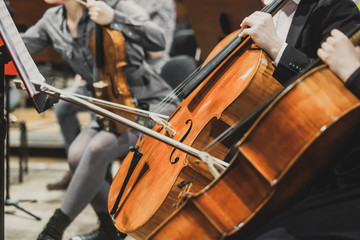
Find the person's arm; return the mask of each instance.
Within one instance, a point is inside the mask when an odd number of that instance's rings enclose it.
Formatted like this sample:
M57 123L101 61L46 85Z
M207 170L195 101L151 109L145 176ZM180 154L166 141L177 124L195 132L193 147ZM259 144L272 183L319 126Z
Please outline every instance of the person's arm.
M145 10L132 1L122 0L116 2L114 6L110 6L102 1L89 0L87 5L91 19L101 25L107 25L112 29L117 30L122 32L126 38L130 39L141 46L147 51L160 51L165 49L165 39L163 30L155 23L151 21Z
M153 11L149 12L151 20L164 30L166 45L165 50L165 54L169 54L172 45L176 23L176 9L175 2L167 0L158 0L152 3L153 7ZM163 55L164 51L160 51L156 52L148 51L148 56L152 59L157 59Z
M318 49L317 53L321 60L328 65L331 70L335 73L356 96L360 97L360 47L355 47L345 34L338 30L335 29L331 31L331 34L321 46L322 47Z
M51 17L49 17L52 10L47 10L41 18L34 25L27 29L26 33L21 33L21 35L22 39L30 54L32 55L51 45L52 44L50 39L46 31L46 25L49 24Z

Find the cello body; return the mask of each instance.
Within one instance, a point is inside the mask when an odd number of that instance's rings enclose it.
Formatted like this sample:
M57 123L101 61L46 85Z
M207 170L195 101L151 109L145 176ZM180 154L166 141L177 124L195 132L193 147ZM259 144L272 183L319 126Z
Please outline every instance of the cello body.
M297 194L301 193L322 169L335 161L337 157L341 156L351 135L359 133L358 128L360 120L360 102L329 69L322 65L305 74L282 92L261 115L250 129L237 144L238 154L232 159L231 164L221 176L200 192L187 198L180 208L175 212L148 237L152 240L169 239L240 239L255 230L289 203Z
M167 120L177 132L172 138L196 149L202 149L212 140L247 114L275 92L283 87L272 76L274 68L269 57L261 50L253 44L246 42L240 46L185 99ZM179 197L185 192L198 192L212 181L212 176L209 171L206 164L187 154L149 137L144 137L140 144L139 149L144 155L140 160L126 187L114 217L115 225L120 231L124 232L137 239L144 239L175 210L181 200ZM108 209L113 208L120 189L123 185L126 173L129 168L133 154L129 154L124 160L111 186L108 201ZM238 140L237 136L223 143L219 144L208 152L217 159L223 159ZM221 51L221 44L226 45L229 40L237 36L237 31L225 38L214 50L214 52ZM162 127L157 125L152 129L165 135L170 136ZM180 189L177 184L189 181L192 183ZM215 55L211 54L209 58Z
M107 28L96 26L91 35L90 42L91 40L91 48L96 61L99 56L103 60L102 66L98 66L98 78L93 84L95 91L95 97L104 100L136 108L136 105L132 102L133 96L128 86L125 74L124 68L126 65L126 51L124 38L121 32ZM107 127L114 132L121 133L129 128L120 123L112 121L109 121ZM136 121L134 114L128 113L121 110L116 110L112 109L111 111L128 119ZM101 33L100 37L96 36ZM97 41L99 41L99 45L97 45ZM96 31L100 31L97 34Z

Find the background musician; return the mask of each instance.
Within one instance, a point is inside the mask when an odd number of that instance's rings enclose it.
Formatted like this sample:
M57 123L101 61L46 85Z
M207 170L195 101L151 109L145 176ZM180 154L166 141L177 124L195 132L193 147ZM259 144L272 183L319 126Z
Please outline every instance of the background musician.
M133 0L147 12L151 20L163 29L166 46L164 50L160 51L146 51L145 57L148 64L158 73L160 73L162 67L169 58L169 54L171 47L175 25L176 14L175 3L173 0L159 0L155 2L154 1L140 0ZM80 125L76 116L76 112L85 110L72 104L62 101L60 101L54 108L61 130L64 140L66 153L68 153L68 149L71 143L80 132ZM67 171L65 175L59 180L55 182L47 184L47 188L50 190L65 190L70 182L71 178L71 172ZM75 78L76 87L71 87L66 90L73 91L83 94L90 94L88 88L92 86L86 87L77 86L87 77L78 73ZM46 0L44 1L50 4L58 4L62 2L62 0ZM88 82L92 83L92 78Z
M86 7L74 0L63 0L63 5L50 8L36 24L30 28L23 36L24 41L31 54L32 54L51 44L83 79L87 80L87 86L83 89L91 93L93 62L90 47L90 31L94 26L94 22L122 32L125 39L127 60L127 64L125 68L126 78L133 95L140 104L148 107L149 111L154 111L161 100L170 93L171 89L155 72L145 61L146 51L153 52L163 51L166 45L162 29L150 19L146 11L134 2L125 0L93 1L87 1ZM102 130L96 121L92 121L81 133L72 144L69 151L69 160L73 178L66 192L60 208L56 210L38 239L61 239L64 230L79 213L90 203L95 210L100 220L100 228L92 233L80 237L80 239L121 239L126 236L116 230L107 212L107 196L110 184L105 178L109 164L116 157L127 154L129 146L135 144L138 134L132 130L120 135L115 133ZM162 113L169 114L175 109L177 102L169 105Z
M321 43L330 35L330 31L334 28L338 28L345 32L349 32L354 26L354 24L359 24L360 20L359 12L354 3L350 0L290 0L284 6L273 18L270 14L260 12L256 12L244 19L240 26L245 29L238 35L242 37L249 35L257 45L266 51L273 60L276 67L273 76L282 83L284 83L297 73L302 71L307 65L317 57L316 53Z
M163 29L164 33L165 41L166 45L164 50L155 52L151 51L146 51L146 60L154 69L158 73L160 73L163 66L170 58L169 54L170 52L173 41L176 22L176 6L174 0L160 0L156 1L140 0L134 0L137 4L146 10L150 17L150 19Z

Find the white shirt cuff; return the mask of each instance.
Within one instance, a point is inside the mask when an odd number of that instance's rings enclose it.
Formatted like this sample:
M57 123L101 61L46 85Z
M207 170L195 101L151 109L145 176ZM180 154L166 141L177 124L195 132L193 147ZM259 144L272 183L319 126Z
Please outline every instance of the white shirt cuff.
M273 62L273 64L274 66L278 66L279 63L284 51L286 48L288 44L286 43L284 43L280 49L280 50L276 58Z

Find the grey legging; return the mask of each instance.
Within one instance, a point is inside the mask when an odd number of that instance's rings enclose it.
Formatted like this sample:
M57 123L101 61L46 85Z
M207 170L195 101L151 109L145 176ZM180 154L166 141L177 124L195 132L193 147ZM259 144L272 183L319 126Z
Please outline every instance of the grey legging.
M136 132L132 131L127 131L119 136L111 132L104 131L100 131L91 127L86 127L75 139L70 146L68 156L68 160L72 174L72 179L68 187L61 205L60 209L73 220L90 202L95 211L100 212L107 212L107 199L110 185L105 179L107 169L114 159L121 156L125 156L129 150L129 146L136 144L137 138Z
M53 109L59 123L62 135L63 135L66 153L69 151L69 147L72 142L80 132L81 127L76 112L83 112L87 110L72 103L61 100L56 104L55 104ZM91 92L84 86L75 86L73 87L69 87L65 89L68 92L75 93L87 96L91 96Z

